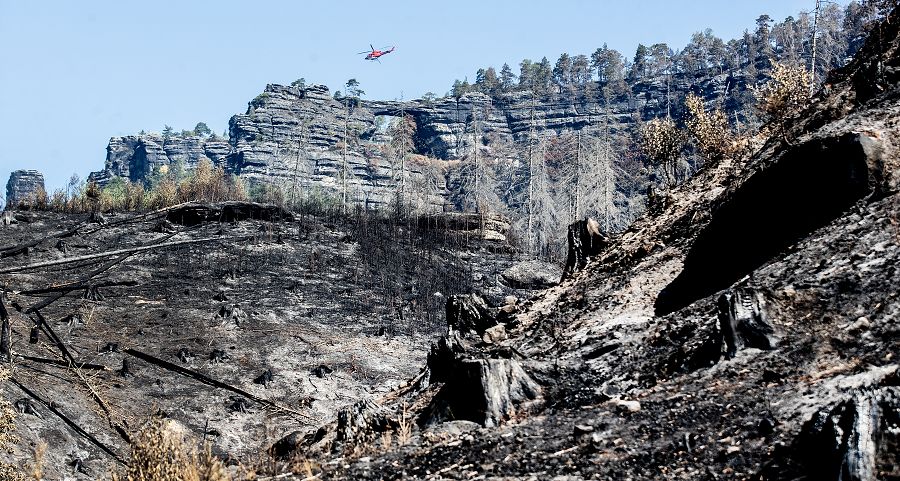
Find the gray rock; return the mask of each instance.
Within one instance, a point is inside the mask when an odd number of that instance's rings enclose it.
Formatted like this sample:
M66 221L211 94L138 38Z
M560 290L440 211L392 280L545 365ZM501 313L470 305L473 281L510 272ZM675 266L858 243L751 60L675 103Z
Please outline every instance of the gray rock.
M555 264L536 260L528 260L514 265L503 272L501 276L505 283L513 288L534 290L550 287L558 284L562 274L562 269Z
M174 135L165 141L159 133L110 138L104 170L92 173L90 179L103 185L115 176L141 181L162 166L178 163L191 170L203 157L254 184L264 183L280 185L288 198L302 197L312 192L336 197L343 192L344 153L348 169L347 192L351 201L366 207L386 207L395 199L399 177L387 154L391 140L389 127L403 115L411 116L417 125L414 141L417 157L407 163L409 186L424 185L427 175L429 187L409 189L407 201L423 211L444 211L446 206L461 207L468 202L462 190L466 180L460 169L444 162L423 161L423 156L443 161L464 159L476 150L486 157L509 158L511 150L528 138L533 127L539 137L550 138L577 131L597 132L601 129L612 135L631 135L636 125L636 111L647 119L666 113L666 99L689 90L699 92L710 105L719 100L727 85L745 85L739 80L722 74L699 82L690 75L676 75L670 79L646 79L633 87L633 96L612 99L608 106L562 94L536 98L528 91L511 92L492 98L480 93L430 100L396 101L362 101L350 111L322 85L299 87L272 84L248 104L247 111L229 119L229 139ZM432 171L446 171L431 178ZM345 146L345 126L349 136Z
M6 188L6 209L16 209L21 205L31 205L37 200L36 196L42 195L46 198L46 193L43 174L38 171L34 170L17 170L11 173Z
M507 335L505 327L503 324L499 324L488 329L484 331L483 339L485 343L492 344L497 343L506 339Z
M454 438L464 434L481 428L480 424L471 421L463 420L453 420L430 426L424 433L443 438Z

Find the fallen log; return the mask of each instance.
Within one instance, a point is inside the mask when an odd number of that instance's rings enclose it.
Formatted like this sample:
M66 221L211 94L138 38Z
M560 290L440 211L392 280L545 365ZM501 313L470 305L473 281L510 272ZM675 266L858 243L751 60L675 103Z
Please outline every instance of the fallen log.
M155 215L164 214L174 209L177 209L191 203L187 202L149 212L105 223L99 227L84 232L85 235L94 233L107 228L141 220Z
M42 405L48 410L58 417L78 434L93 444L120 464L126 465L125 461L121 458L111 449L85 430L55 407L54 403L46 401L22 384L15 378L10 378L9 381L18 387L27 395Z
M67 368L72 367L79 369L95 370L102 371L109 371L108 366L86 363L77 363L73 365L66 361L23 355L21 358L28 361L44 364L54 365Z
M29 296L33 296L43 294L63 292L70 292L74 290L89 289L93 289L105 287L132 287L140 284L136 281L131 280L127 281L108 281L96 283L89 283L85 282L77 283L70 283L38 289L19 291L18 294Z
M128 253L106 262L93 271L89 272L73 282L74 284L83 283L100 274L108 270L126 259L132 254ZM64 289L52 296L28 308L25 312L28 313L36 312L46 307L60 299L69 293L72 289Z
M202 383L215 387L233 392L262 405L281 410L300 416L310 421L315 424L318 421L309 416L277 403L257 396L244 390L220 381L214 379L196 371L186 368L131 348L122 350L123 353L128 354L149 363L193 379Z
M35 322L52 342L58 347L65 358L73 365L79 364L78 363L67 349L65 345L39 311L34 312L37 318Z
M95 259L99 259L109 257L126 254L133 254L160 248L209 242L230 240L233 241L238 241L250 239L246 237L213 237L187 240L155 244L86 255L41 262L22 266L18 266L0 269L0 274L5 274L25 271L39 268L48 267Z
M51 234L31 241L11 246L0 248L0 258L11 257L22 253L48 239L61 238L69 237L75 234L86 224L81 223L65 231Z

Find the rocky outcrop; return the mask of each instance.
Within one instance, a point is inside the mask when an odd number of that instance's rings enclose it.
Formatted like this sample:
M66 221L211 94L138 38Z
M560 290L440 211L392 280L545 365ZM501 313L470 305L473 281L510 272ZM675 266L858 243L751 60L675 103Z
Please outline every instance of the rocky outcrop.
M631 93L612 98L607 102L564 94L536 97L529 91L514 91L495 98L476 92L457 97L405 101L360 101L350 110L345 101L335 100L325 85L303 87L267 85L264 91L250 102L246 112L230 118L228 139L175 135L165 139L157 133L111 138L103 171L92 173L90 178L103 185L115 176L137 181L144 180L165 165L177 164L191 170L204 157L251 182L279 185L291 197L317 196L348 197L349 201L368 207L384 207L396 199L401 176L396 156L391 154L389 127L404 115L415 119L414 153L406 163L406 202L423 211L444 211L446 206L461 206L462 179L448 161L467 158L477 149L479 154L514 161L523 142L532 137L551 138L576 131L595 132L602 128L607 135L623 136L632 132L638 118L650 118L665 112L674 93L694 89L712 103L728 90L742 87L742 81L723 74L695 86L688 76L678 74L672 79L649 79L635 85Z
M278 206L249 202L230 201L215 204L189 203L170 210L166 214L166 220L172 223L187 226L195 226L205 222L236 222L251 219L269 221L291 220L294 216L290 212Z
M37 201L36 196L42 196L46 197L46 193L43 174L35 170L18 170L11 173L6 188L6 207L11 209L16 208L21 205L26 205Z
M177 134L167 137L154 133L111 138L107 148L106 162L103 170L91 173L89 179L104 185L113 177L119 177L133 181L147 181L151 175L163 172L168 169L179 168L187 170L193 169L201 160L206 159L218 166L224 166L226 157L233 150L227 140L220 137L188 136Z
M790 245L836 218L865 196L890 189L895 184L891 168L896 161L883 157L883 141L878 134L846 133L835 137L817 138L789 148L768 165L764 165L720 199L708 225L701 230L685 259L683 271L660 293L656 305L659 315L670 313L732 284Z

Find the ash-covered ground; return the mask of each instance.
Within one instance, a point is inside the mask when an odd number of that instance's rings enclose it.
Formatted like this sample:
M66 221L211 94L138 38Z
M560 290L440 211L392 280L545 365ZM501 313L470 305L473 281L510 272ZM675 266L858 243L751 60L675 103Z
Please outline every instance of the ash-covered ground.
M295 430L312 429L333 419L339 408L363 399L379 399L421 373L429 345L443 332L446 296L476 290L496 299L530 292L508 288L500 273L523 259L502 241L502 232L438 224L438 219L423 219L421 225L358 217L296 215L281 219L197 222L166 212L150 215L107 215L102 225L85 216L20 211L18 224L2 227L4 254L0 277L11 322L12 379L2 385L3 396L16 404L19 439L13 459L29 460L36 445L46 442L45 473L51 478L71 476L87 479L103 478L117 459L128 461L128 436L155 414L178 422L193 439L210 441L217 456L248 466L267 463L269 446Z

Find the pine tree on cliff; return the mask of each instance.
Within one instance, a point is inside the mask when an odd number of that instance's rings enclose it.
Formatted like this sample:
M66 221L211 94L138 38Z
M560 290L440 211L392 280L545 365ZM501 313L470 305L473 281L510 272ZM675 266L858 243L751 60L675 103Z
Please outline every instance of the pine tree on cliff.
M753 61L759 71L766 71L771 67L774 56L774 52L771 41L771 30L770 23L773 21L769 15L764 14L756 19L757 27L753 40L755 44L757 52L757 56Z
M512 90L515 86L516 82L516 78L510 66L506 63L504 63L501 69L499 78L501 90L504 92L508 92Z
M474 86L475 90L493 97L499 94L500 90L500 81L498 78L496 71L493 67L489 67L486 69L479 69L476 73L476 78Z
M643 79L647 74L647 58L649 55L649 50L645 45L639 44L636 51L632 64L630 75L632 82L634 82Z
M557 86L559 94L571 87L572 81L572 61L570 57L567 53L562 53L558 59L552 71L552 75L554 83Z
M347 94L343 99L345 104L345 115L343 140L341 178L341 189L342 209L346 214L348 203L348 186L350 171L347 157L348 153L349 135L349 116L353 108L358 107L361 96L365 94L357 80L354 78L347 81L345 86Z

